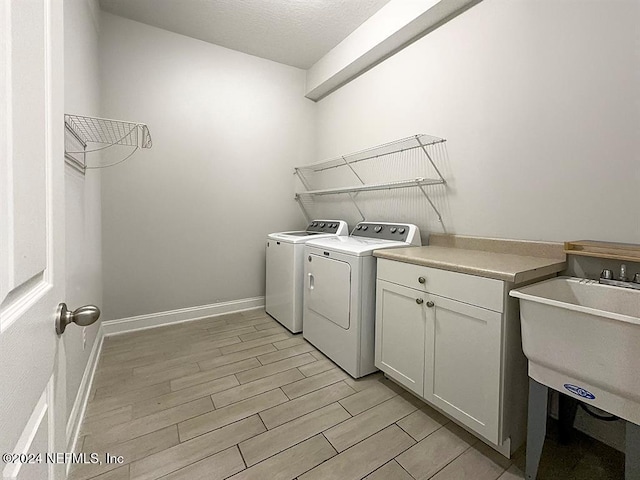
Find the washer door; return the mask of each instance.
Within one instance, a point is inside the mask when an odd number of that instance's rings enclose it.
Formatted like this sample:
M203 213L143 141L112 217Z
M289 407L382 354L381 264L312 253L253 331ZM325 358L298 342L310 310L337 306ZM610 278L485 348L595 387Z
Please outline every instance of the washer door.
M311 254L307 259L306 291L305 291L307 308L344 329L349 329L351 308L350 302L351 292L351 265L346 262L314 254Z

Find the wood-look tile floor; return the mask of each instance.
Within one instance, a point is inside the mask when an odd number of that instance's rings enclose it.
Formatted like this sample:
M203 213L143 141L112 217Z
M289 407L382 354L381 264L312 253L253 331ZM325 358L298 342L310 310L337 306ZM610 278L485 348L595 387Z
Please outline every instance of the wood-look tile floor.
M524 454L518 453L513 461L507 460L473 436L377 373L355 381L299 336L291 334L260 309L106 338L78 441L80 451L123 456L123 464L80 465L71 470L71 480L282 479L358 479L511 480L523 478ZM585 437L568 448L547 440L540 473L541 479L622 479L623 455Z

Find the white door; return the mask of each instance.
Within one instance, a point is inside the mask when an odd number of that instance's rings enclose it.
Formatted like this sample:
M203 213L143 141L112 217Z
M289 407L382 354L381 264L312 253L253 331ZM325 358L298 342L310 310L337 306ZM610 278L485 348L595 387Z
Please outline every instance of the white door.
M62 0L0 0L0 454L8 453L0 467L3 479L65 479L65 464L54 464L46 454L65 451L64 426L65 398L64 358L59 354L63 344L55 333L54 320L57 305L64 299L64 210L63 33Z
M432 328L428 328L425 301L426 295L420 291L378 279L376 295L375 338L375 366L418 395L424 397L425 359L425 340L427 334L432 335Z
M315 254L311 254L306 263L306 275L307 289L305 293L306 308L346 330L350 328L351 300L351 267L349 263Z
M500 403L502 317L500 313L439 296L430 295L435 307L425 309L432 322L432 335L427 335L424 397L438 407L496 444L500 443L499 433Z

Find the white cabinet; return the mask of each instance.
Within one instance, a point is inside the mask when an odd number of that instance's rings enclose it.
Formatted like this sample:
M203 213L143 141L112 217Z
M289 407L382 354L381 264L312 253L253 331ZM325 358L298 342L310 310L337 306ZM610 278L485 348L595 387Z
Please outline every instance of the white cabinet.
M498 280L382 259L378 259L376 295L376 334L375 365L388 376L469 429L477 433L507 457L524 439L524 416L513 412L527 410L521 399L526 397L526 369L519 341L519 322L506 293L512 285Z
M501 338L502 314L443 297L432 295L431 300L434 306L426 309L433 320L429 323L433 329L427 333L428 342L425 350L426 364L424 398L494 443L499 442L499 423L501 356Z
M424 295L416 290L378 279L376 300L375 363L376 367L391 375L396 381L418 395L423 397L425 378L425 347L427 327L427 311L424 307Z

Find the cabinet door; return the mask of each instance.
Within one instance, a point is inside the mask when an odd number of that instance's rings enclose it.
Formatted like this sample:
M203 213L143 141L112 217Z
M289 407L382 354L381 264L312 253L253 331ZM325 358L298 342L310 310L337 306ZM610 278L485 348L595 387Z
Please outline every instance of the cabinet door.
M375 366L404 386L420 396L424 395L426 315L424 305L426 301L426 295L416 290L384 281L378 279L376 293Z
M494 443L499 443L501 356L501 342L502 320L500 313L431 294L430 300L434 303L434 307L425 309L433 320L433 336L427 335L429 342L426 346L425 390L424 397L432 403Z

